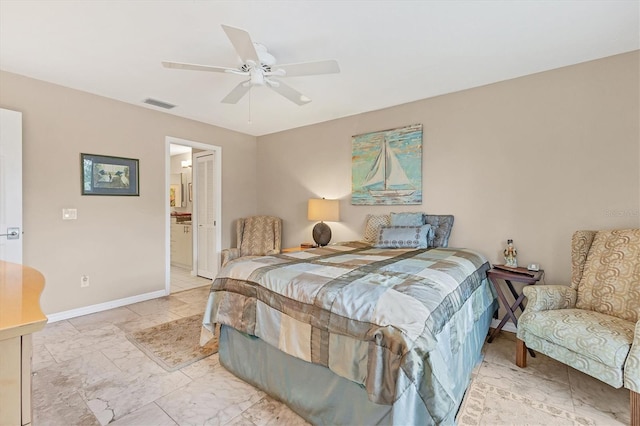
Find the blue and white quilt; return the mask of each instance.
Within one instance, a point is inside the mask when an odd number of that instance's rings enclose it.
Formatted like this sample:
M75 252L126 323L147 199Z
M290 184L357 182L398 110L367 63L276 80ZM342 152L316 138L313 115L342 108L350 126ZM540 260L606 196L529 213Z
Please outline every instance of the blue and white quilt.
M336 374L362 385L372 402L391 405L406 390L417 393L435 418L446 418L454 407L453 388L469 377L457 380L450 369L462 341L495 298L486 282L486 273L490 266L482 255L472 250L455 248L409 249L379 249L361 242L351 242L304 251L233 261L224 267L213 282L203 323L203 342L212 336L216 324L223 324L259 338L289 355L327 367Z

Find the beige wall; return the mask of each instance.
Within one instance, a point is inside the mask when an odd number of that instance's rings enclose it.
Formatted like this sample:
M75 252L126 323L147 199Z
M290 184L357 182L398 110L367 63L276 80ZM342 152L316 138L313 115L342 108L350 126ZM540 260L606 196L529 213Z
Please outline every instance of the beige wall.
M289 247L311 239L312 223L306 220L306 200L311 197L340 198L342 222L331 225L334 242L361 238L366 214L396 211L424 211L434 214L455 214L455 222L449 246L476 248L495 263L503 263L501 252L508 238L512 238L519 253L519 263L539 262L546 271L546 283L568 283L570 275L570 237L574 230L636 227L640 224L639 56L638 51L412 103L258 138L258 208L262 213L278 214L283 218L284 246ZM423 206L351 206L351 135L423 123Z
M284 220L284 247L311 240L312 222L306 221L306 201L311 197L341 198L341 222L333 224L334 242L361 238L365 214L407 210L456 215L450 245L476 248L497 264L506 239L513 238L522 264L537 261L547 270L547 283L569 281L569 240L573 230L640 226L639 53L635 52L386 109L257 138L239 133L0 71L0 107L23 112L24 178L24 262L42 271L48 282L41 302L47 315L164 289L165 253L165 136L171 136L222 147L223 201L222 235L224 248L235 244L234 219L255 213L279 215ZM351 135L414 124L423 123L423 205L402 207L351 206ZM140 158L140 197L110 197L80 196L80 152ZM61 221L61 208L78 208L77 221ZM91 287L80 289L80 275L90 275Z
M46 287L41 300L45 313L52 314L165 289L165 245L168 240L165 228L166 195L165 180L165 137L170 136L222 147L223 205L222 229L223 247L230 246L234 218L256 213L255 169L256 159L256 138L239 133L51 84L6 72L0 72L0 107L23 112L23 151L24 263L42 271L46 278ZM140 160L140 197L80 196L80 152L136 158ZM78 208L78 220L62 221L61 208ZM80 276L84 274L90 275L89 288L80 288ZM249 165L240 169L239 164Z

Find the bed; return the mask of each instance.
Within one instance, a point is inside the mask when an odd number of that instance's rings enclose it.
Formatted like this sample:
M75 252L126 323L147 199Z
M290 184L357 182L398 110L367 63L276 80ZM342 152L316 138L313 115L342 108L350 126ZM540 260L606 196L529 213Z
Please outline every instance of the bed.
M220 363L237 376L284 402L293 410L313 424L452 424L469 382L472 369L477 363L497 302L486 276L489 264L481 254L473 250L438 246L390 248L364 241L354 241L303 251L233 261L223 268L213 282L203 321L202 344L218 331Z

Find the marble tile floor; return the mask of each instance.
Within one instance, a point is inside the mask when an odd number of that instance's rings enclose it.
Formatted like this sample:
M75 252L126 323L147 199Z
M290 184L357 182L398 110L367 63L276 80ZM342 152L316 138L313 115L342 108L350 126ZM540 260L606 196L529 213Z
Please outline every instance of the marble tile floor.
M539 353L535 358L527 355L527 368L521 369L515 365L515 353L516 339L513 333L501 332L491 344L485 343L483 350L484 358L480 365L476 367L457 419L459 426L488 425L628 425L630 421L630 409L629 392L626 388L616 389L598 380Z
M208 291L207 286L173 294L169 296L59 322L48 324L43 331L34 334L33 381L33 425L77 425L237 425L252 426L275 425L304 425L308 424L285 405L227 372L219 363L216 354L174 372L166 372L128 341L124 334L161 323L203 312ZM460 425L502 425L523 424L628 425L629 413L628 391L615 389L541 355L529 359L529 368L519 369L513 362L515 343L512 333L502 332L492 344L484 344L484 360L474 370L474 378L465 398L458 420Z
M171 294L203 286L210 286L213 280L197 276L191 275L191 270L172 265L170 269L170 292Z

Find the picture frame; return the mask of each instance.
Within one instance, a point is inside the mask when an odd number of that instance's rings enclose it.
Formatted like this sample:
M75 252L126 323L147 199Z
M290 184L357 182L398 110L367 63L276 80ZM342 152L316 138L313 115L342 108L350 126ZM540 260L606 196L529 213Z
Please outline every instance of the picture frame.
M170 203L170 207L178 207L178 203L181 198L180 190L180 186L175 184L171 184L170 187L170 195L169 199Z
M81 171L81 195L87 195L135 196L139 196L139 159L81 153L80 159Z
M408 126L352 136L352 205L422 205L422 124L414 124Z

